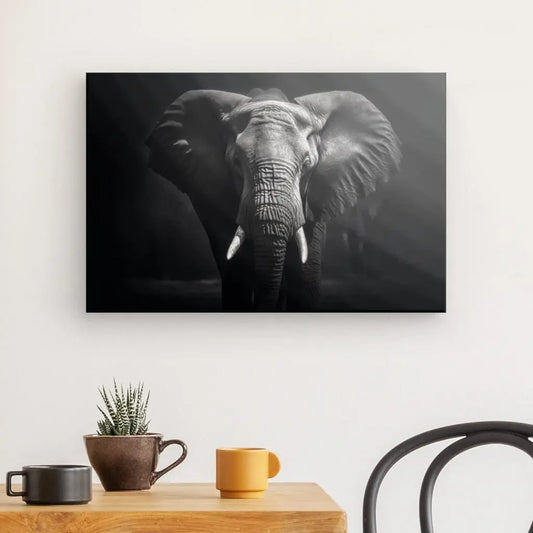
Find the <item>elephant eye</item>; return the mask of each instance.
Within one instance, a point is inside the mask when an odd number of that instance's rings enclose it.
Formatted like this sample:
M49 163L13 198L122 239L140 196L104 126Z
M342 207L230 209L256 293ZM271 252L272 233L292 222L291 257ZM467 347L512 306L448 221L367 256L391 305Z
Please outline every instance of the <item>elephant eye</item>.
M232 163L235 168L240 171L242 171L242 158L240 154L236 153L235 152L232 158Z
M249 120L249 113L240 113L230 117L229 121L232 129L235 135L237 135L245 129L248 124Z

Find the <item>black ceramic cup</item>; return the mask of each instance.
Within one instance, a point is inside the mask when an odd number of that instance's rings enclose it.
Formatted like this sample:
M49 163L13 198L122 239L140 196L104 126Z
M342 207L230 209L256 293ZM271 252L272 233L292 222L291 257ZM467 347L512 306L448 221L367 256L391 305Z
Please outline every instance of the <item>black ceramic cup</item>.
M23 467L21 471L11 471L6 474L6 491L8 496L20 496L28 504L50 505L57 504L84 504L89 502L92 496L91 471L90 466L74 465L32 465ZM16 476L22 476L22 491L12 491L12 478Z

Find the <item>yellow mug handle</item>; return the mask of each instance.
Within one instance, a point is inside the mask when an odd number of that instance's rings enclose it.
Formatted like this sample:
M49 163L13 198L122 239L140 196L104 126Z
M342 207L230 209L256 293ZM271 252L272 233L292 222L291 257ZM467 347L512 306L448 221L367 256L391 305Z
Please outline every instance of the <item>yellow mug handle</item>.
M271 478L275 477L280 471L281 467L281 464L279 459L274 453L270 452L269 453L269 470L268 477Z

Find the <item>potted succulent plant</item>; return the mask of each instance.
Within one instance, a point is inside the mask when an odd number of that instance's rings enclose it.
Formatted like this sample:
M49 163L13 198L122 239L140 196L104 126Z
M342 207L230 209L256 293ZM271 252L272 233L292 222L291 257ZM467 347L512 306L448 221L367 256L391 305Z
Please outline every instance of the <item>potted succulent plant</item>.
M183 462L187 454L187 447L181 440L175 439L164 441L162 435L157 433L148 433L147 411L150 393L145 396L143 383L134 387L130 385L126 388L119 386L114 379L111 391L102 387L99 392L105 408L97 407L103 417L97 422L97 433L83 436L90 462L100 479L105 490L111 491L120 490L137 490L148 489L163 475ZM182 454L177 460L161 471L156 471L159 454L170 444L176 444L182 447Z

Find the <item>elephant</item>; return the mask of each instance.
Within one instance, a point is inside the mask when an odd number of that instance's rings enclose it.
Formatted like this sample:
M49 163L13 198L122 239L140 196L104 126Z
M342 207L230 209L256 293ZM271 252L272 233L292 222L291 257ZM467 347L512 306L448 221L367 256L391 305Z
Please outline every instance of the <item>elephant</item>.
M388 119L363 95L348 91L334 91L305 95L290 101L280 89L254 89L246 95L217 90L190 90L178 97L164 112L146 142L149 149L148 166L187 194L207 234L220 275L222 288L222 309L228 311L305 311L316 310L320 296L322 257L327 223L372 193L398 171L401 158L400 142Z

